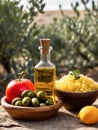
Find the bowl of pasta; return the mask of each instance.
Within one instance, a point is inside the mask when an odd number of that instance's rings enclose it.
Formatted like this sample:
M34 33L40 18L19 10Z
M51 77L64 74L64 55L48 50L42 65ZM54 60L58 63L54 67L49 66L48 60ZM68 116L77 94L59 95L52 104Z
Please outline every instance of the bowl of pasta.
M95 81L90 77L86 76L82 74L76 73L74 75L74 72L72 72L68 73L69 74L63 76L58 80L56 82L55 88L56 96L62 100L63 102L63 106L67 109L73 111L79 111L82 107L93 104L96 100L98 97L98 83Z

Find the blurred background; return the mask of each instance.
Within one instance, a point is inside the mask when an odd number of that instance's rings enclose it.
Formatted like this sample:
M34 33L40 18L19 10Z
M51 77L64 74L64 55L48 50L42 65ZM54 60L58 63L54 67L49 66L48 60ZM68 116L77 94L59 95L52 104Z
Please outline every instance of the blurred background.
M53 50L51 53L51 61L56 65L57 73L57 78L60 78L64 74L68 73L71 70L78 69L82 73L86 74L91 77L98 81L98 23L98 0L68 0L70 1L64 0L7 0L2 0L0 3L0 95L4 94L4 91L8 82L18 77L18 73L22 71L26 71L27 73L26 79L27 78L33 81L34 77L34 66L39 62L40 58L40 51L38 54L38 50L39 42L40 38L51 38L51 45L53 46Z
M45 11L54 10L59 10L59 5L63 6L62 7L62 9L66 10L64 9L68 10L72 10L71 3L75 4L77 1L78 1L79 5L80 4L78 8L80 10L84 10L84 7L82 3L81 5L81 0L48 0L44 0L42 1L46 4L44 8ZM28 4L27 0L21 0L20 5L23 4L25 8ZM87 4L88 7L91 8L92 2L92 0L89 0L89 2ZM95 0L96 5L97 4L97 0Z

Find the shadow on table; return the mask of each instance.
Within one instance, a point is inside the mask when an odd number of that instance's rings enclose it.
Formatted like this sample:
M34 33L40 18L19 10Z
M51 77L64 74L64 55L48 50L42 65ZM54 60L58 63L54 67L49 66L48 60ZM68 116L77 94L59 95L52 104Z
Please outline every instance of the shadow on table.
M84 130L84 129L87 130L90 128L93 128L93 130L97 130L98 128L98 123L95 125L88 125L90 126L82 124L77 117L75 117L64 112L58 112L57 115L47 120L41 121L22 121L16 120L17 123L23 127L21 128L27 128L27 130L31 129L34 130L81 130L79 129Z

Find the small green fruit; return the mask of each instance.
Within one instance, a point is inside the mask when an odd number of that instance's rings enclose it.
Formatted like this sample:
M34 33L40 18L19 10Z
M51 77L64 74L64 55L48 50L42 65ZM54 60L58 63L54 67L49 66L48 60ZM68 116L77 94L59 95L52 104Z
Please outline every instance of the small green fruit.
M40 103L38 99L39 98L34 97L33 99L32 97L32 104L34 107L38 107Z
M17 102L16 100L15 106L22 106L22 101L18 100Z
M17 97L13 99L11 103L12 105L16 105L15 104L17 101L21 101L21 98L19 97Z
M23 107L24 106L29 106L31 102L31 101L30 97L24 97L22 100Z

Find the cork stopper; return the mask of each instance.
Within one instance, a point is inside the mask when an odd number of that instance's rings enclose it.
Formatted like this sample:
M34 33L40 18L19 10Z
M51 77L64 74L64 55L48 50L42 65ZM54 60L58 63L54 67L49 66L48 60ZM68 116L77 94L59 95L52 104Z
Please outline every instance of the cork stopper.
M48 54L50 44L51 40L49 39L40 39L40 43L42 50L43 55L44 54Z

